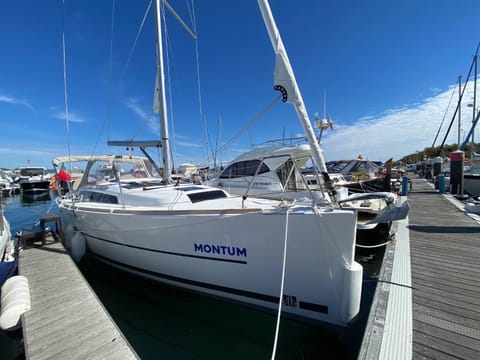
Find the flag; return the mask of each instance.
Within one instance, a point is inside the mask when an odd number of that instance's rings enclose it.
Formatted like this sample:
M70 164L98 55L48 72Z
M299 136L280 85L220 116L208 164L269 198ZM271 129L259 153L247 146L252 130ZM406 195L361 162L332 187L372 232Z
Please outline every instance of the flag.
M64 164L63 163L57 175L59 180L62 181L71 181L71 176L67 171Z

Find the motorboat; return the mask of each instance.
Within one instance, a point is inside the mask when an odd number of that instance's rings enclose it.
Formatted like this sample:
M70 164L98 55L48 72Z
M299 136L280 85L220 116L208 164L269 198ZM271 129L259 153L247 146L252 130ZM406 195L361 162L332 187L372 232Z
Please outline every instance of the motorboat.
M230 162L216 178L207 181L208 185L222 188L231 193L239 195L246 195L267 198L291 200L312 196L309 190L318 192L322 197L319 186L320 182L319 178L313 174L312 176L304 175L302 171L307 163L312 160L310 146L306 144L296 144L294 145L279 145L259 146L240 155Z
M312 154L309 144L278 144L273 139L264 146L259 146L240 155L229 163L223 171L215 178L207 181L208 185L222 188L233 194L244 196L252 196L271 199L294 200L315 198L322 202L324 185L317 171L312 170ZM354 173L357 178L344 177L341 171L329 173L332 180L336 185L336 196L341 207L354 209L357 213L357 228L362 229L372 229L385 219L385 214L389 212L388 221L398 220L406 217L408 213L408 203L400 204L400 199L397 194L390 192L385 184L389 179L385 176L374 176L372 172L367 172L370 166L373 171L378 172L378 166L371 162L357 160L345 162L341 167L347 170L346 174Z
M49 197L50 183L50 177L47 172L45 167L41 167L28 166L18 168L19 176L16 181L20 186L22 196L34 199L43 199Z
M13 178L6 172L2 170L0 170L0 196L1 196L5 197L17 194L20 192L20 186L14 182Z
M385 166L381 166L381 162L375 162L361 158L356 159L332 161L326 163L331 175L340 186L348 188L350 193L380 192L383 191L398 191L399 189L397 177L392 178L392 160L385 161Z
M285 316L343 327L347 326L359 312L362 286L362 266L354 260L357 222L356 210L343 208L336 201L320 147L317 142L289 61L268 3L262 0L258 3L276 55L275 86L284 102L293 104L306 134L313 158L326 186L317 196L296 200L274 199L235 195L217 187L173 181L164 85L162 45L161 6L156 0L157 36L157 64L156 95L161 124L161 141L148 143L134 140L113 142L108 144L142 149L145 159L134 159L131 155L119 156L90 156L77 186L56 199L65 229L64 238L71 248L72 255L78 260L88 254L110 265L163 283L280 313ZM149 147L162 150L162 165L154 165L148 154ZM55 168L72 156L53 160ZM135 172L141 172L142 176L135 176Z

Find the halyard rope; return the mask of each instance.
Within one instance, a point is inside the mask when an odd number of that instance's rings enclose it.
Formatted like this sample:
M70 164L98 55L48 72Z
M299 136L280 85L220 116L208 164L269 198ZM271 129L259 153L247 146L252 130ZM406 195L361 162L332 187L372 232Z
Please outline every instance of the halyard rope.
M280 320L281 316L283 299L284 285L285 276L286 258L287 251L288 235L288 224L289 216L288 218L289 211L287 208L286 213L285 228L284 245L283 258L282 269L282 273L280 293L279 301L277 318L275 334L273 350L272 351L272 355L271 360L275 359L276 351L277 347L279 330L280 326Z

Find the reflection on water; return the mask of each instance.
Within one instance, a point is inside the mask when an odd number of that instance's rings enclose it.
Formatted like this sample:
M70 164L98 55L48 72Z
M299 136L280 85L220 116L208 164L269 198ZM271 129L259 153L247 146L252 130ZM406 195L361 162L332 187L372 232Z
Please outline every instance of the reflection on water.
M0 205L2 203L5 210L5 215L11 226L12 235L15 235L18 231L38 227L40 216L47 213L57 212L58 210L55 200L56 194L51 191L48 197L44 199L34 200L28 197L24 197L21 195L17 195L8 197L0 198Z
M175 359L266 359L271 357L276 323L275 315L232 303L162 285L136 277L91 260L86 260L82 265L81 269L91 285L120 328L142 359L170 358ZM319 327L286 319L281 320L277 359L351 359L349 344L343 344L336 334L326 331Z
M28 206L30 204L33 206L37 206L43 202L49 202L52 198L52 193L51 191L36 195L21 195L20 200L21 198L21 202L24 206Z
M182 359L267 359L271 357L276 323L276 314L263 312L252 308L158 284L115 269L88 258L81 264L81 270L115 321L142 359L156 359L160 357ZM365 267L360 313L350 327L341 333L335 333L319 326L286 319L281 320L279 339L276 359L355 359L360 347L376 285L376 281L383 257L384 246L373 251L369 249L358 249L356 259ZM360 239L371 244L382 242L387 238L377 238L374 242L368 234L359 234ZM388 236L381 227L375 236Z

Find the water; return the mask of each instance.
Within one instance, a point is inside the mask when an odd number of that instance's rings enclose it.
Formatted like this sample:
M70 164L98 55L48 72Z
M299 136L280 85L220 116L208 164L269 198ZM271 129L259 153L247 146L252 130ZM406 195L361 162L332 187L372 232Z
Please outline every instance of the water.
M142 359L172 358L179 359L271 359L276 323L276 314L264 312L244 306L192 293L151 282L117 270L87 258L80 265L80 269L91 286L131 345ZM363 331L368 315L368 311L375 289L376 272L383 255L383 251L359 250L357 259L366 266L366 270L370 275L365 277L360 315L344 333L336 333L316 325L281 318L280 328L276 359L355 359L363 336ZM6 216L11 225L13 234L20 230L38 228L39 217L43 214L57 210L53 199L44 201L24 201L20 195L0 200L4 207Z

